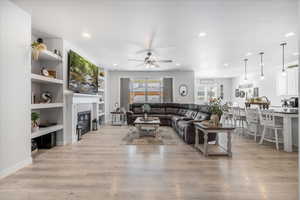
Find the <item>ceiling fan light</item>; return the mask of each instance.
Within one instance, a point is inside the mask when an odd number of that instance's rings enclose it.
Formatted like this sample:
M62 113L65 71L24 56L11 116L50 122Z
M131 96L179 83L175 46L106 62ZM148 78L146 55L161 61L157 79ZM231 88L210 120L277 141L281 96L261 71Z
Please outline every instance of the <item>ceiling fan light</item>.
M263 80L264 80L265 76L264 78L264 75L261 75L260 79Z

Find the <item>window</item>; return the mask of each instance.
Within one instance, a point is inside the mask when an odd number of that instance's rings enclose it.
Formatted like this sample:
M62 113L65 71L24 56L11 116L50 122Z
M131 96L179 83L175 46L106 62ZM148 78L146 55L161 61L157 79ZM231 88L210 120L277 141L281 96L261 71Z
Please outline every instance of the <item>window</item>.
M202 104L203 103L208 102L209 99L213 98L217 98L220 96L219 92L220 94L218 87L219 89L219 85L213 80L202 80L198 79L197 81L196 79L196 93L195 98L196 103Z
M144 102L153 103L161 103L162 101L162 81L161 79L143 78L136 78L130 80L130 103L146 103Z

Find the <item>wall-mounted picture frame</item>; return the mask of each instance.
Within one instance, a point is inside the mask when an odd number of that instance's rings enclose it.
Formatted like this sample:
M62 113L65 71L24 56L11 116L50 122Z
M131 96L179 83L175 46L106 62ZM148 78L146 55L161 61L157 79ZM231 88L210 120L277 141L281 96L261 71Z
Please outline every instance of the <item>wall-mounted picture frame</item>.
M180 96L184 97L188 95L188 89L187 85L183 84L182 83L179 87L179 92Z
M245 91L241 90L239 96L240 98L244 98L246 95Z
M235 97L240 97L240 90L239 89L235 89Z

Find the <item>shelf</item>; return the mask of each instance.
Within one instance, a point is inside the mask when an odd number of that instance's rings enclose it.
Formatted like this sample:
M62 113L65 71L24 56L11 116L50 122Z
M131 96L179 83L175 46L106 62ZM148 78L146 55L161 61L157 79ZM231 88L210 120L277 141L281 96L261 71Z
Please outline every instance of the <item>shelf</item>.
M104 101L100 102L97 103L99 104L104 104Z
M98 92L104 92L104 89L98 89Z
M63 103L42 103L38 104L31 104L31 109L43 109L52 108L56 108L63 107Z
M62 58L59 56L50 51L46 50L44 50L40 52L39 55L38 60L51 61L62 61Z
M50 134L48 133L54 132L60 130L64 129L63 128L63 125L55 125L53 126L52 126L44 128L39 128L39 130L35 132L31 133L31 137L32 139L38 137L42 136L43 135Z
M56 78L51 78L36 74L31 74L31 78L32 82L41 83L47 83L60 84L62 85L63 84L63 80L55 79Z

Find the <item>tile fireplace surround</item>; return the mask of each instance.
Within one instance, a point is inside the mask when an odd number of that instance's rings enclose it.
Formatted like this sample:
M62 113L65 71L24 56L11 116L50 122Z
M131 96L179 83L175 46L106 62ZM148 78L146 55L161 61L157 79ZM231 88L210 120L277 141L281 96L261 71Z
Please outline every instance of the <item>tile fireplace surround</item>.
M98 104L99 100L99 96L95 95L82 94L70 93L71 94L67 94L66 101L66 140L65 138L66 143L76 143L77 141L76 129L77 123L77 114L80 112L87 111L91 111L91 121L96 118L97 118Z

